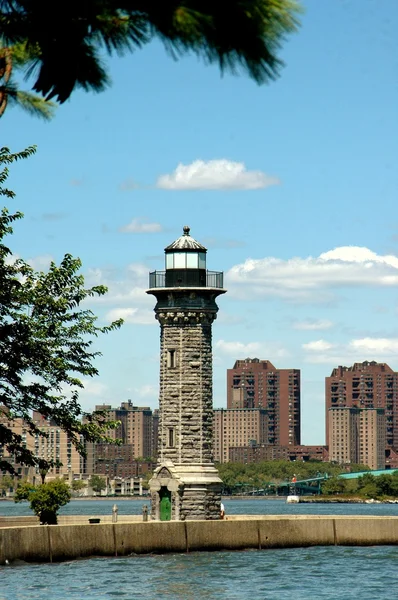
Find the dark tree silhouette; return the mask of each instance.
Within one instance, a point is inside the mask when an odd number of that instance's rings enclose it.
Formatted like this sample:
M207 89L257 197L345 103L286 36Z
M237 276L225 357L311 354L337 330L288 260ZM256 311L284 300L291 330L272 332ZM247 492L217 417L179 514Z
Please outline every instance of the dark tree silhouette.
M48 99L57 98L62 104L78 86L86 90L101 91L109 84L110 78L101 58L103 52L121 54L141 48L156 38L161 40L170 55L177 58L192 51L207 63L217 63L222 71L244 71L258 83L268 82L277 76L282 65L278 53L285 36L295 31L299 26L298 16L301 10L298 0L69 0L65 2L50 0L0 0L0 34L3 46L25 42L32 55L26 71L34 77L34 90ZM131 72L134 78L133 65Z

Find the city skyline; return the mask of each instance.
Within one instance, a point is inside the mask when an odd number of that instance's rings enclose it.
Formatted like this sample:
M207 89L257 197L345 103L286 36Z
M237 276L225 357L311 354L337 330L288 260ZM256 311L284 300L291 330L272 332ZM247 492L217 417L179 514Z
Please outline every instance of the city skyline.
M214 463L237 462L257 462L263 460L324 460L341 464L364 464L372 469L397 468L397 424L398 372L394 372L388 364L372 362L354 363L351 367L341 366L334 368L330 376L325 378L326 445L302 445L300 438L300 371L293 369L279 370L270 361L255 359L236 360L233 368L228 370L228 399L226 408L212 409L213 433L212 442ZM111 438L120 439L121 445L86 443L87 457L80 457L66 434L52 421L33 410L33 419L36 425L49 433L49 437L42 438L28 433L28 427L21 418L17 418L13 427L22 436L28 448L34 448L38 456L60 460L63 465L52 468L48 475L92 474L112 474L116 476L132 476L142 474L150 469L157 453L158 443L166 435L166 447L172 453L178 448L175 444L176 426L166 427L158 441L161 411L135 405L129 400L121 401L118 407L108 404L96 405L94 410L107 411L109 420L119 421L119 426L108 433ZM172 376L181 360L174 349L165 352L164 372ZM7 421L7 408L3 412L3 419ZM169 361L171 351L175 359ZM189 411L188 422L192 418Z
M65 252L81 257L88 284L107 284L109 296L90 305L104 324L121 315L127 320L122 330L99 339L95 346L104 354L97 362L101 377L87 380L81 398L84 410L119 399L157 408L159 379L158 328L153 314L154 300L146 294L149 271L164 269L163 249L189 224L193 237L208 248L208 269L225 271L226 296L220 299L218 318L213 327L214 408L226 407L226 371L236 359L251 357L270 360L281 369L293 367L301 370L301 443L326 444L324 380L335 367L371 359L398 369L397 287L398 283L398 222L394 221L397 184L398 92L393 52L398 15L398 5L392 0L380 4L307 0L300 31L286 42L281 54L286 63L279 80L269 86L259 87L245 77L219 76L217 69L201 64L193 57L173 63L157 42L127 58L111 60L113 86L101 95L77 93L47 125L11 108L2 119L2 142L15 152L30 144L38 144L37 155L12 167L8 184L18 195L7 207L25 212L24 222L15 224L15 234L9 241L12 251L44 269L52 258L59 262Z

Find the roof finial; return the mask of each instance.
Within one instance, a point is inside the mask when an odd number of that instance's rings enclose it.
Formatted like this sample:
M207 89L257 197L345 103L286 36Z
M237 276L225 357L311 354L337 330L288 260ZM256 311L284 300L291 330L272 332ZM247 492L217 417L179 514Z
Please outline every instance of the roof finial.
M183 234L187 236L190 234L190 227L186 225L186 226L183 227Z

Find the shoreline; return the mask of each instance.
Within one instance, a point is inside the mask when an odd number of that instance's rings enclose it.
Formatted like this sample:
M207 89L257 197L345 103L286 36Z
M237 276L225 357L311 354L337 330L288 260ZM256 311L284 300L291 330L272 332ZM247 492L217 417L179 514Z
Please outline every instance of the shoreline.
M398 498L392 498L384 500L369 499L356 497L345 497L333 496L329 497L307 496L300 496L299 503L306 504L398 504ZM92 496L72 497L70 503L78 501L88 502L91 501L119 501L150 502L150 495L146 496ZM287 496L229 496L222 496L222 500L235 501L249 500L260 501L275 501L286 502ZM4 501L13 502L13 497L1 497L0 502Z
M112 523L11 526L0 528L0 565L11 564L16 561L51 563L100 556L104 557L127 556L138 554L186 553L196 551L231 550L265 550L275 548L301 548L313 546L355 546L398 545L398 516L299 515L264 515L238 516L230 519L210 521L136 521Z

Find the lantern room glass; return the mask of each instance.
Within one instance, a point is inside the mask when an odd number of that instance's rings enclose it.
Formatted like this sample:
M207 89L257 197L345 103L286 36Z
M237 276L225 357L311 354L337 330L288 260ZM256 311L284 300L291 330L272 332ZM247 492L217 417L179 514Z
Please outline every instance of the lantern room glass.
M206 252L171 252L166 254L166 269L206 269Z

